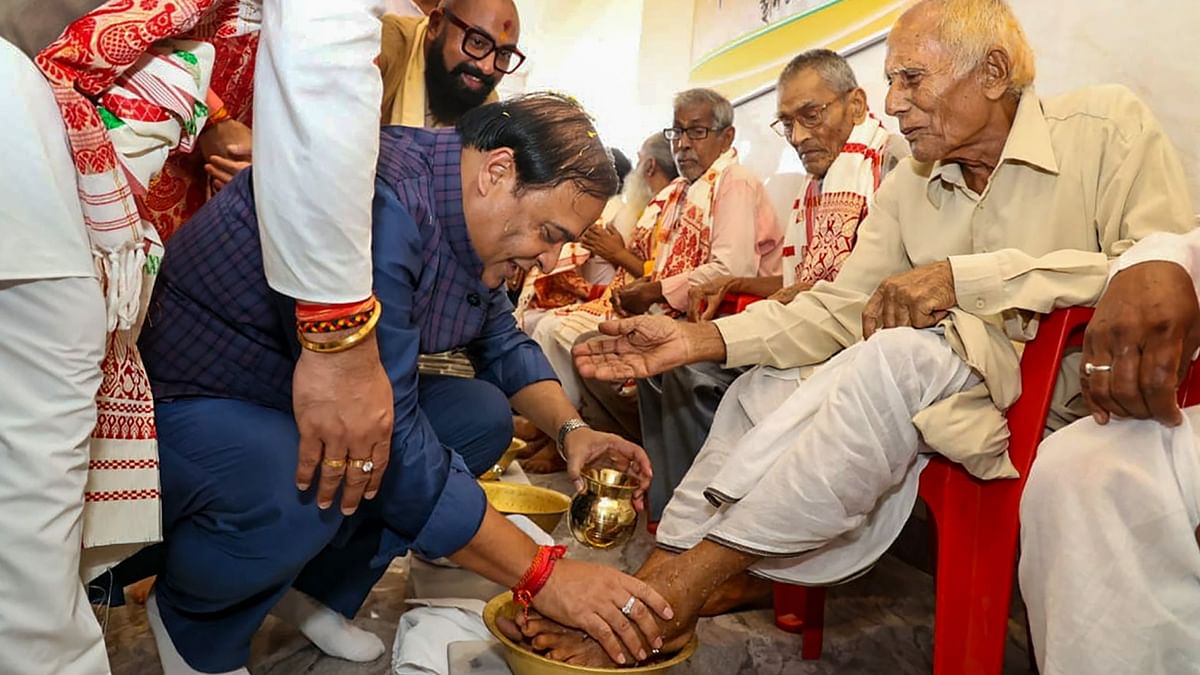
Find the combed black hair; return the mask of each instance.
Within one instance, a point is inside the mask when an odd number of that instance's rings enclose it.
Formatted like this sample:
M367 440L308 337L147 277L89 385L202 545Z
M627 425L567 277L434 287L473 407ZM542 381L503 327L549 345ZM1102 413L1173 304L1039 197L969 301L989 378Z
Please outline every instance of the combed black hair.
M517 191L551 189L570 181L582 192L604 201L617 193L619 182L613 161L596 132L591 118L578 102L568 97L552 93L533 93L502 102L477 107L464 114L456 125L464 146L485 152L500 148L512 148L517 174Z

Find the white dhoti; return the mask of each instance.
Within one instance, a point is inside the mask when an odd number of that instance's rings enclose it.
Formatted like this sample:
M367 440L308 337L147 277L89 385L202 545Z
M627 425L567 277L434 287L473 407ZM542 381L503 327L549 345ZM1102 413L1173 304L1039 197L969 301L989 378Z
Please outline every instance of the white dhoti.
M657 543L669 548L689 550L705 538L765 557L750 570L773 580L812 585L829 584L849 579L873 565L896 538L915 503L919 474L927 462L911 416L935 402L979 383L981 378L956 354L937 330L888 329L841 352L803 381L797 372L758 367L737 379L720 404L707 442L666 508L657 531Z
M1102 427L1087 417L1061 430L1042 442L1022 498L1020 584L1027 608L1037 661L1042 675L1183 675L1200 673L1200 548L1194 534L1200 518L1200 408L1190 408L1183 425L1172 429L1151 421L1115 420Z

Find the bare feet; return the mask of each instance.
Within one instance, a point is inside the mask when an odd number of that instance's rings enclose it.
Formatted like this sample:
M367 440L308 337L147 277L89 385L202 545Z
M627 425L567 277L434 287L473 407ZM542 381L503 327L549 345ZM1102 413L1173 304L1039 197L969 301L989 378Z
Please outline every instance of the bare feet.
M770 606L773 589L772 582L743 573L730 579L715 590L707 599L699 612L700 617L716 616L747 607Z
M546 441L536 453L520 462L523 469L528 473L543 474L559 472L567 469L566 463L560 456L554 443L547 438Z
M537 427L530 421L526 418L520 415L513 415L514 436L519 439L527 441L532 441L540 437L545 437Z

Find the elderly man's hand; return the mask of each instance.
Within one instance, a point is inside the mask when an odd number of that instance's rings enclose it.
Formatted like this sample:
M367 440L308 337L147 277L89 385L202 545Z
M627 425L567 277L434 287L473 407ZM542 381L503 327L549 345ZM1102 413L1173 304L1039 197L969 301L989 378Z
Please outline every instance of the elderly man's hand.
M689 289L689 303L687 313L687 320L693 323L702 320L709 320L716 314L722 301L728 293L735 292L737 277L725 275L713 279Z
M622 316L633 316L645 314L655 303L663 301L662 288L661 283L653 282L643 279L639 279L616 290L613 295L613 305Z
M868 338L880 328L904 327L925 328L937 324L957 302L952 270L948 260L912 269L885 279L869 300L862 316L863 336Z
M611 381L648 377L681 365L702 361L723 361L725 357L725 344L715 324L708 322L693 324L676 321L666 316L643 316L600 323L599 330L605 336L577 344L573 349L576 366L583 377Z
M584 230L580 238L581 244L591 252L610 262L620 254L626 250L624 241L619 232L610 224L596 223Z
M1200 343L1200 309L1191 277L1183 267L1171 262L1145 262L1121 271L1112 280L1086 330L1081 375L1082 391L1096 421L1104 425L1112 416L1142 419L1152 418L1171 426L1181 424L1182 416L1176 402L1176 392ZM1102 367L1088 375L1086 364Z
M784 304L788 304L800 293L810 290L814 285L810 283L799 282L782 288L766 299L771 300Z

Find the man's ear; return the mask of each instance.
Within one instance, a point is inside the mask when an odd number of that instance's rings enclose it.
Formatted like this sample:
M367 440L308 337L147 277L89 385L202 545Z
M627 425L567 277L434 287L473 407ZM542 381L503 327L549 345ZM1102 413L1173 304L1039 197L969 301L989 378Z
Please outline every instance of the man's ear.
M991 100L998 100L1011 90L1012 80L1011 60L1007 52L998 48L992 48L985 57L980 75L985 96Z
M732 146L736 133L736 128L732 125L721 131L723 145L725 150L728 150Z
M866 120L868 109L866 95L863 89L857 88L848 94L847 104L851 119L855 125L860 124Z
M497 189L503 189L515 181L515 168L513 152L511 148L502 147L486 152L481 163L478 178L478 187L480 194L484 196ZM510 192L511 187L507 187Z
M425 34L425 40L426 46L432 45L444 28L444 10L439 6L429 13L427 28Z

